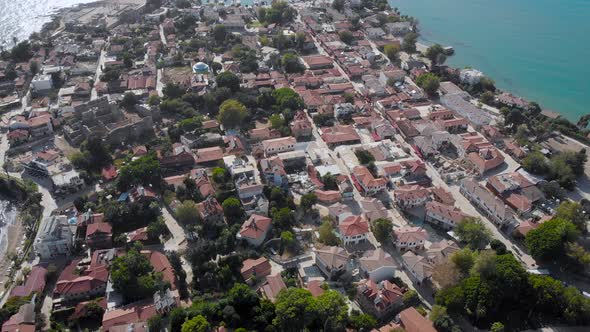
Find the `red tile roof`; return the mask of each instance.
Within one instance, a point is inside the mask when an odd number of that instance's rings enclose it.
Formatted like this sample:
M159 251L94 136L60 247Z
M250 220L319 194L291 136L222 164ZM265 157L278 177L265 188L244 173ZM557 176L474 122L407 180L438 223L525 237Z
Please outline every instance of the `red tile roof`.
M240 271L243 278L246 280L250 279L253 276L260 278L269 275L271 271L271 266L269 261L265 257L261 257L257 259L247 259L243 262L242 267Z
M403 327L407 332L436 332L436 330L433 326L433 323L421 315L414 307L410 307L400 312L399 316Z
M345 219L339 224L340 233L345 236L350 237L369 233L369 225L367 221L363 217L359 216L350 216Z
M38 265L35 265L31 270L24 284L22 285L15 286L10 293L10 297L23 297L28 296L35 292L40 293L44 290L46 281L45 279L47 271L45 268Z
M254 239L258 239L266 234L272 224L272 219L267 217L255 214L252 214L249 219L244 222L239 232L241 236Z

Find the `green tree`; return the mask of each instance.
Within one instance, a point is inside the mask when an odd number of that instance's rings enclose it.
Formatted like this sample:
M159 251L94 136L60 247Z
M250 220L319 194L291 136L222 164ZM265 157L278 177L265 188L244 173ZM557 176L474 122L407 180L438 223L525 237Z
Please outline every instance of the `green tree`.
M301 198L301 206L304 210L305 211L310 211L317 202L317 197L313 192L303 195Z
M285 119L279 114L274 114L270 116L269 120L273 129L279 129L284 127L285 125Z
M475 261L477 254L467 247L452 254L451 259L453 263L459 270L459 271L465 275L467 275L475 263Z
M414 290L407 290L403 295L402 299L405 307L409 307L417 305L420 303L420 299L417 292Z
M223 201L222 206L224 213L226 217L229 221L234 222L239 221L243 217L244 211L242 206L240 200L234 197L229 197Z
M291 231L282 231L280 237L281 243L281 247L287 250L287 251L291 251L295 246L296 243L294 235Z
M307 327L309 327L316 318L318 313L315 301L310 292L304 289L298 288L289 288L284 290L283 290L278 294L275 305L275 310L276 316L273 321L273 324L279 329L283 331L300 331Z
M181 332L205 332L209 331L210 327L209 323L205 317L201 315L197 315L191 319L186 321L182 326Z
M547 160L544 155L539 152L535 151L528 154L522 161L522 165L525 170L531 173L539 175L543 175L548 171L548 167Z
M281 62L282 66L286 73L298 73L302 72L306 69L300 61L299 58L296 54L290 53L288 53L283 55Z
M436 44L429 47L428 48L425 53L425 56L430 60L433 65L438 65L443 64L446 60L446 56L444 50L440 44Z
M293 90L289 88L280 88L276 89L272 92L272 96L275 100L276 105L279 109L283 110L285 109L289 109L294 111L303 109L304 105L303 100L299 94Z
M148 319L148 325L149 331L158 332L160 332L164 326L163 327L162 316L158 314L154 316L153 316Z
M349 45L351 45L354 40L354 36L353 35L350 31L345 30L340 32L339 33L339 37L341 40L343 42Z
M353 312L349 318L349 323L351 327L357 331L370 331L377 326L377 320L372 316L368 314L361 313L353 311Z
M324 329L332 330L343 329L345 326L348 316L348 307L342 294L334 290L327 290L315 299L315 307L318 315L317 319Z
M485 91L485 92L481 94L479 100L481 103L489 105L493 103L495 98L494 94L490 91Z
M148 105L152 106L159 105L161 100L160 101L160 97L156 94L153 94L149 96L147 100Z
M391 61L397 61L397 56L401 49L399 45L395 44L389 44L384 46L384 53L390 60Z
M161 289L165 286L162 278L162 274L154 271L148 258L144 255L140 253L138 249L134 247L125 254L114 259L110 268L110 276L114 289L119 293L128 301L151 298L156 291Z
M504 324L503 324L500 322L495 322L491 325L490 330L492 332L504 332L505 330Z
M236 75L231 72L227 71L226 71L217 75L215 79L218 87L225 87L229 88L232 92L235 92L240 90L240 80Z
M182 88L182 87L174 83L167 83L164 87L162 92L163 92L164 97L167 99L173 99L180 98L186 91L186 90Z
M572 242L568 242L565 246L565 251L567 256L573 265L581 269L584 269L590 266L590 254L580 245L576 243Z
M381 244L385 244L391 242L391 237L393 226L392 222L388 219L380 218L372 222L372 231L375 237Z
M227 30L225 26L221 24L217 24L213 29L213 36L214 40L218 43L221 43L225 41L227 34Z
M361 149L359 149L355 151L355 154L360 163L360 164L365 165L375 161L375 159L374 157L369 151Z
M235 128L240 126L244 124L244 120L247 118L248 114L246 108L243 104L238 101L234 99L228 99L221 104L218 118L219 122L223 124L225 128Z
M490 243L491 248L497 253L495 254L501 255L505 254L508 252L505 244L499 240L497 239L493 239Z
M485 226L482 221L478 218L471 217L467 217L460 221L455 230L455 232L461 241L466 242L469 246L471 248L475 250L485 248L489 242L491 237L491 233Z
M159 183L161 179L161 171L160 164L154 153L147 154L149 155L142 156L126 165L120 169L117 181L117 187L121 190L125 190L134 185L141 184L146 185L153 184L155 185Z
M561 203L557 208L554 217L572 222L577 227L580 232L585 233L587 226L587 213L584 208L580 203L572 201L566 200Z
M525 242L532 256L536 258L545 259L554 259L564 253L566 242L575 240L579 236L579 232L574 224L564 219L554 218L543 223L537 228L532 230L526 235Z
M440 80L439 77L432 73L429 72L421 74L416 80L416 82L428 95L432 96L436 95L436 93L438 89L440 84Z
M136 95L132 92L126 92L124 95L122 100L120 104L121 106L122 107L128 110L132 110L139 102L139 101Z
M28 41L22 41L13 47L11 51L11 55L12 59L16 62L25 62L29 60L33 55L31 45Z
M186 225L196 225L199 220L199 212L197 208L197 204L191 200L186 200L176 208L175 213L176 218L181 224Z
M332 3L332 8L338 11L338 12L342 12L344 8L345 4L345 0L334 0Z
M33 76L35 76L39 71L39 66L38 62L34 61L31 61L30 64L30 71Z
M325 219L322 223L319 228L319 240L320 242L330 246L335 246L339 244L340 242L339 238L336 235L333 230L333 227L329 219Z
M408 53L415 53L416 51L416 44L418 37L419 36L415 33L411 32L404 36L402 44L402 50Z
M279 208L281 209L273 208L271 211L271 215L273 220L273 224L280 230L288 230L294 225L295 221L294 215L289 207Z

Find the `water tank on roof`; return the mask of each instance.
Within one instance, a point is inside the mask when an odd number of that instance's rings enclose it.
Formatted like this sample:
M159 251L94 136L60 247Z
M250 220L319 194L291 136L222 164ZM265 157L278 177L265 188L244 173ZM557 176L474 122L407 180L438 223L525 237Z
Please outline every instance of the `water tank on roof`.
M209 71L209 66L206 64L202 62L197 62L193 67L193 72L196 73L208 73Z

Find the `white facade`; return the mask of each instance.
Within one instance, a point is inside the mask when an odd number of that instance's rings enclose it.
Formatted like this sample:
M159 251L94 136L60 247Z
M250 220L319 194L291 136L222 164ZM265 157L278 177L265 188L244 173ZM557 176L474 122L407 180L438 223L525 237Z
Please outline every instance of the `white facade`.
M53 87L53 83L51 75L36 75L31 82L31 88L36 92L42 92L51 90Z
M368 237L368 233L366 233L358 235L350 236L346 236L342 234L339 233L339 236L343 242L344 245L355 244L366 241Z
M472 85L479 83L482 77L483 79L484 75L481 71L480 71L473 69L464 69L460 71L460 80L461 82L466 83Z
M67 216L62 215L58 216L52 216L44 220L43 221L37 237L35 240L34 247L35 252L43 259L50 259L59 256L68 256L72 247L73 238L73 234L70 228L67 220Z

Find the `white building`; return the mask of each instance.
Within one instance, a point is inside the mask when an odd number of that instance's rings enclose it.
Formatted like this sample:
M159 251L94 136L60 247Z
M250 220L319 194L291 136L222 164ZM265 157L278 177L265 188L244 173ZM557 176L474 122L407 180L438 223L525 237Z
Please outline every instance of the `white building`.
M284 137L262 141L262 145L266 156L272 155L284 152L293 151L295 147L296 141L295 137L288 136L290 137Z
M343 242L344 245L355 244L361 243L367 241L369 230L369 224L363 217L359 216L350 216L345 219L339 223L339 236Z
M380 248L366 252L359 260L361 270L365 277L376 283L380 282L384 280L389 280L395 277L396 270L399 270L399 266L387 252Z
M73 235L65 215L61 215L57 216L51 216L43 221L37 237L35 240L34 247L35 252L43 259L50 259L59 256L68 256L72 247Z
M483 78L484 74L480 71L473 69L462 69L459 76L462 83L466 83L472 85L474 85L480 82L481 78Z
M452 206L447 205L432 201L426 203L426 212L425 221L435 224L447 229L451 229L455 227L461 220L469 216L461 211L461 210Z
M39 74L35 76L31 82L31 89L36 93L43 93L48 91L52 89L53 87L53 83L51 75L47 75Z

